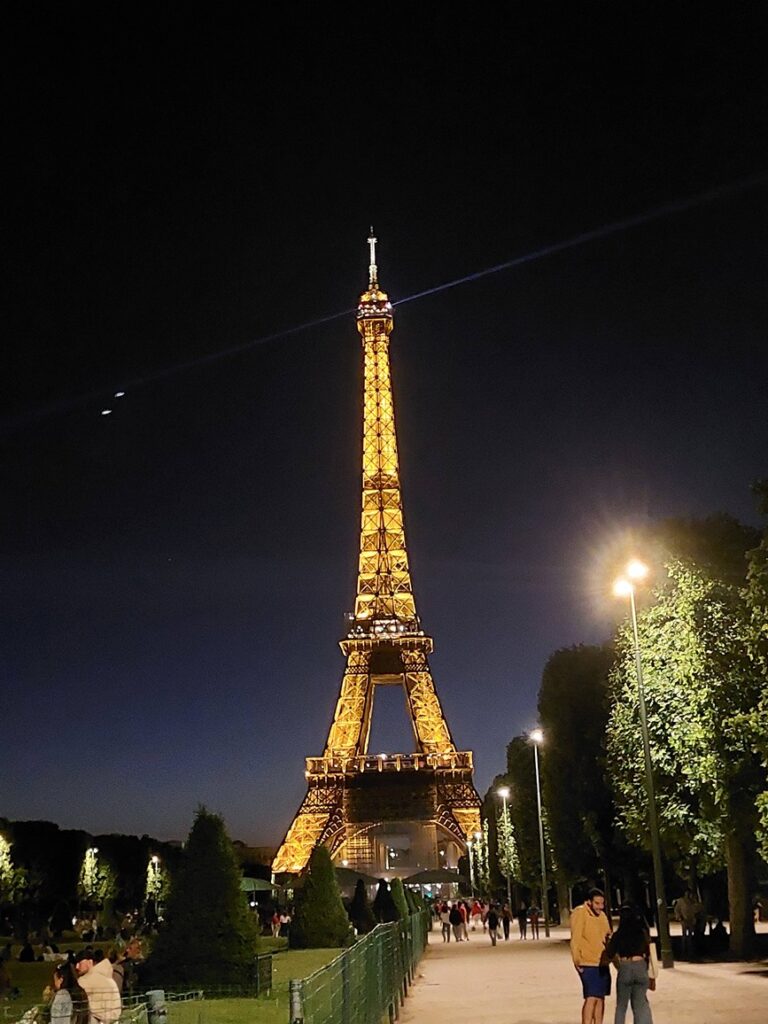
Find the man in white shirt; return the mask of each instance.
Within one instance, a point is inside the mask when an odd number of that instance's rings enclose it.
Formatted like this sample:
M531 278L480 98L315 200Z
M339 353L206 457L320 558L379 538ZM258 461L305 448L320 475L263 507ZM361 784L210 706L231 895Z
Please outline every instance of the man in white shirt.
M114 1024L119 1019L122 1009L120 993L117 985L112 976L112 965L106 958L96 963L94 951L90 948L85 948L75 955L75 967L80 985L87 994L89 1006L89 1024Z

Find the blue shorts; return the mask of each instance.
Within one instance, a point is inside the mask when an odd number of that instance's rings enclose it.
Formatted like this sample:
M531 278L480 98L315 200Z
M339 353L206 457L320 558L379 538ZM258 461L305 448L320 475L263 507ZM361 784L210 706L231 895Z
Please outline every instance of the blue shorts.
M595 997L601 998L610 995L611 983L611 977L609 967L589 966L584 966L581 971L581 978L584 998Z

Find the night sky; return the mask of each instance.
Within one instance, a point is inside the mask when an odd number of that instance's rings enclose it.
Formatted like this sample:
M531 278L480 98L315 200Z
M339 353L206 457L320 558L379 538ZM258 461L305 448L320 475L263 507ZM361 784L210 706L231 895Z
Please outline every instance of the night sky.
M419 614L436 647L431 667L456 744L475 751L479 791L502 769L506 741L535 722L537 687L547 655L561 646L606 639L622 612L609 597L608 563L631 531L660 517L725 511L756 524L751 482L768 474L767 258L768 176L765 34L729 7L681 26L600 4L578 6L569 23L544 3L508 22L490 21L488 7L454 20L395 6L306 19L298 7L245 22L226 14L192 25L160 7L146 23L78 17L76 6L14 28L5 69L4 279L6 294L2 420L0 816L51 819L63 826L184 838L199 802L223 814L234 838L277 845L304 794L303 757L321 754L345 663L337 646L354 600L360 500L362 354L353 311L367 278L367 228L376 226L381 283L396 306L391 352L409 552ZM411 301L404 299L678 200L688 206ZM371 749L411 749L400 690L380 691Z

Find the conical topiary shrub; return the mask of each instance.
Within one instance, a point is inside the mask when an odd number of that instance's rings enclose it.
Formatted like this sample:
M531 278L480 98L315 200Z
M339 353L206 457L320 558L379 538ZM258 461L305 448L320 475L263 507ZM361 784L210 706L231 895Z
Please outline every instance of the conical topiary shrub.
M165 917L166 923L155 940L152 952L141 972L142 984L164 986L251 986L254 980L258 929L240 887L241 875L232 844L227 835L222 818L201 808L197 813L186 844L184 861L171 886Z
M349 919L343 905L334 869L329 852L325 846L315 846L310 857L306 875L289 931L289 945L294 948L329 948L342 946L349 940L351 929Z
M409 911L402 881L398 876L392 880L390 887L393 901L397 910L398 918L404 921L409 915Z

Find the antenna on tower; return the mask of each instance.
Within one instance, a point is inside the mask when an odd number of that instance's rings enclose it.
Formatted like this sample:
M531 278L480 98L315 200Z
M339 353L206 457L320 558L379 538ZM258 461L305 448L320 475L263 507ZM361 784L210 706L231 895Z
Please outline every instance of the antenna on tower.
M367 240L370 248L369 283L370 288L377 287L377 276L376 253L375 251L377 239L374 235L374 229L372 225L370 228L370 234Z

